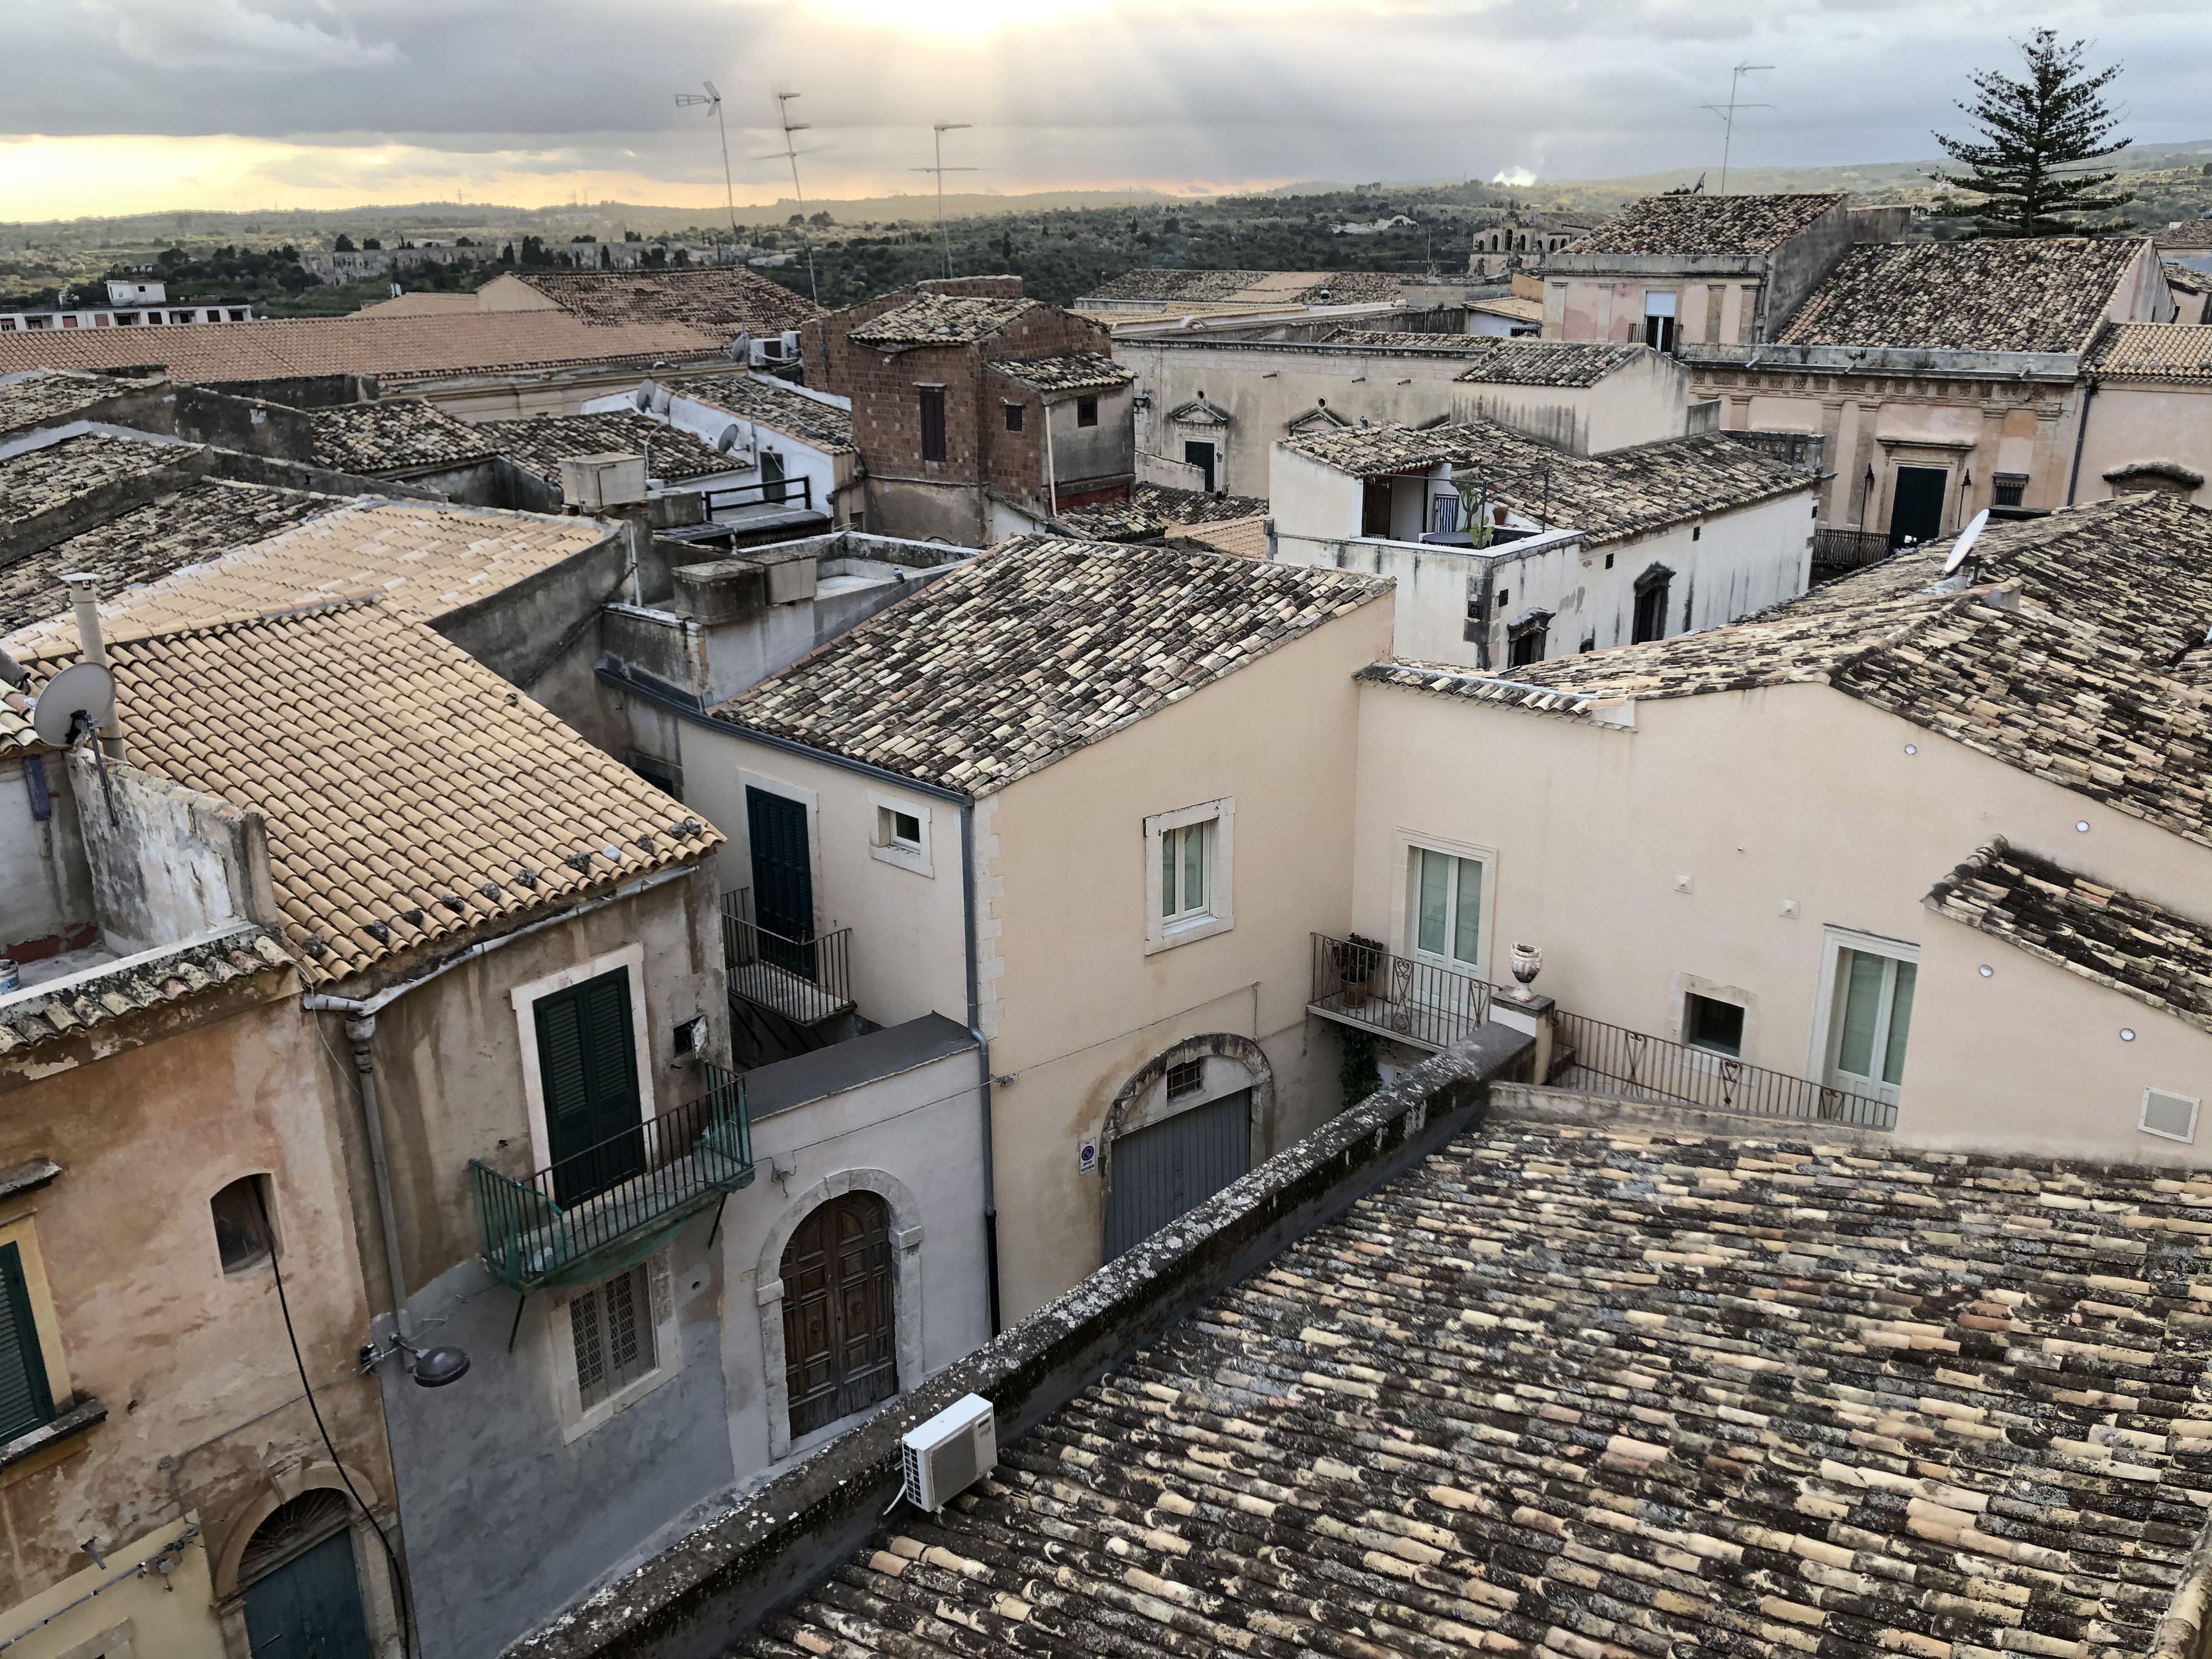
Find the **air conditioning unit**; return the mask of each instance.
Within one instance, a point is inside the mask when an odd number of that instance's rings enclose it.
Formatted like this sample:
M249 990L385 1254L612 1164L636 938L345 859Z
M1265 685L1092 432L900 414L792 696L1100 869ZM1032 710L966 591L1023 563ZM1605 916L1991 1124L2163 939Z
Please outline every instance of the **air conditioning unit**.
M920 1508L934 1513L996 1465L995 1409L988 1399L971 1393L902 1436L903 1497Z
M575 510L586 513L646 500L648 493L645 457L608 452L599 454L562 458L561 464L563 504Z

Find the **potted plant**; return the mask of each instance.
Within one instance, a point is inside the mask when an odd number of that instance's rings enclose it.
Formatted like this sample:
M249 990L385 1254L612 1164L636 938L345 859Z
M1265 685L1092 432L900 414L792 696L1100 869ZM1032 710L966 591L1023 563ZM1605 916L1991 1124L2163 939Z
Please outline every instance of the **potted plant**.
M1352 933L1347 941L1332 943L1331 950L1342 988L1343 1005L1347 1010L1364 1008L1367 1001L1370 982L1385 950L1382 943Z

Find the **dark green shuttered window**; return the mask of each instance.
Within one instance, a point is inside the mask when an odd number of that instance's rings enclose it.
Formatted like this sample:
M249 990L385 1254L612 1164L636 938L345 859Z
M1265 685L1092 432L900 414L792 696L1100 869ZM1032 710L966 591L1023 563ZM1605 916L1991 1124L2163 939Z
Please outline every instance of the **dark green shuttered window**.
M12 1243L0 1248L0 1443L9 1442L52 1420L55 1414L43 1358L33 1318L19 1246Z
M620 969L537 1000L533 1005L547 1123L558 1201L571 1205L618 1182L642 1169L641 1118L627 969Z

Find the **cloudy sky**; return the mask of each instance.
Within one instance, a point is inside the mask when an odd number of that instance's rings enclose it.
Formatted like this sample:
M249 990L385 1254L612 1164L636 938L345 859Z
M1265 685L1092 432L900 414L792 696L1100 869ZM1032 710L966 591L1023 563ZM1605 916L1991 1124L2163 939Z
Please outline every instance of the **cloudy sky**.
M848 196L925 188L932 121L966 121L945 158L982 169L947 182L1006 192L1077 186L1214 190L1314 178L1593 177L1718 161L1718 122L1698 106L1726 95L1733 64L1772 64L1748 85L1735 158L1750 165L1820 164L1924 157L1972 67L2009 60L2008 39L2045 21L2126 66L2119 97L2139 142L2212 139L2212 6L2204 0L1224 0L1171 5L1113 0L46 0L10 9L7 96L0 109L0 220L185 207L325 206L460 198L535 205L581 198L713 206L722 195L712 122L671 96L711 78L726 94L738 199L768 203L788 186L774 150L775 91L797 89L809 195Z

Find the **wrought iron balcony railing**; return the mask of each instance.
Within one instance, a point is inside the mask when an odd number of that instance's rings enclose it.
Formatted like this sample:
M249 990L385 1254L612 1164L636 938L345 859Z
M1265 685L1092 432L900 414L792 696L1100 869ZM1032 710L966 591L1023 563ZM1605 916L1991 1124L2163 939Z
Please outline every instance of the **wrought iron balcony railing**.
M520 1291L595 1281L652 1255L675 1230L756 1177L743 1079L708 1062L702 1062L708 1091L702 1097L518 1181L473 1158L469 1165L483 1261L495 1279Z
M1553 1012L1555 1055L1565 1060L1555 1080L1567 1087L1600 1094L1624 1092L1629 1097L1763 1116L1893 1130L1896 1105L1747 1063L1739 1058L1558 1010Z
M852 1010L849 959L850 928L842 928L820 937L793 939L766 930L752 920L750 888L725 893L720 905L728 992L801 1026L815 1025Z
M1487 1021L1492 988L1480 978L1413 957L1395 955L1374 940L1335 939L1312 934L1311 1011L1341 1023L1370 1028L1381 1035L1440 1051L1471 1034Z

